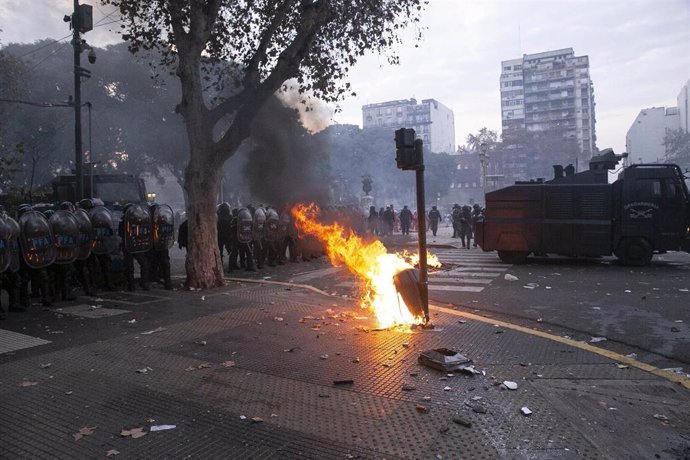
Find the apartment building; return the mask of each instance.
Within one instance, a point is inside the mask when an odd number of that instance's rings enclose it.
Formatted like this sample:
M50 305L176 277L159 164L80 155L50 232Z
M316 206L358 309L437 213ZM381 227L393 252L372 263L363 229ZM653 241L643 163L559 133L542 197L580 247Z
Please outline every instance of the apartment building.
M454 115L453 111L435 99L424 99L419 104L415 98L369 104L362 106L363 129L382 127L397 129L404 127L414 129L418 138L424 141L426 151L438 153L454 153L456 149L455 144L455 136Z

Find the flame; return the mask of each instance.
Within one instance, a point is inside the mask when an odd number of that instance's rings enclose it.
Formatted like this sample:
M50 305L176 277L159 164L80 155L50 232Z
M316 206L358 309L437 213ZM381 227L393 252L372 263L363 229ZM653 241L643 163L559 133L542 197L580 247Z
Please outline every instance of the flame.
M433 268L440 268L442 265L440 261L436 255L431 253L427 250L427 266ZM407 258L412 265L417 266L419 263L419 258L420 258L418 253L408 253L407 251L403 251L402 255Z
M325 244L326 250L331 263L335 266L344 265L363 282L364 293L360 301L360 306L370 310L375 314L379 327L386 328L400 325L421 324L425 318L413 316L396 290L393 279L398 272L414 266L406 260L410 255L405 253L401 254L390 254L380 241L365 242L350 229L342 226L336 222L331 224L322 224L316 220L320 210L315 204L296 204L291 211L299 232L313 235Z

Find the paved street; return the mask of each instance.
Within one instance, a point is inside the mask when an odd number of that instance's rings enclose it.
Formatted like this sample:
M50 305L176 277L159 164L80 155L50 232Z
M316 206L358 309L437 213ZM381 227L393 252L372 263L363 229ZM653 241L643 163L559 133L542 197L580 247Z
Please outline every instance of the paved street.
M681 366L687 373L688 298L688 255L665 255L650 268L631 270L606 259L590 261L535 260L524 266L502 265L494 254L454 248L456 241L443 234L429 242L445 266L430 275L433 330L377 330L372 317L356 306L357 285L345 269L332 267L323 259L271 268L255 273L240 271L230 273L228 287L206 291L162 290L105 293L46 309L35 305L29 314L12 314L0 327L0 458L91 458L117 455L122 458L346 458L470 459L689 458L690 446L690 380L660 369ZM445 373L417 363L421 351L441 347L456 349L472 359L479 374ZM396 235L385 242L390 246L414 248L414 241ZM173 256L179 277L183 253L175 250ZM517 389L508 390L504 382L515 382ZM606 341L590 342L592 337L606 337Z

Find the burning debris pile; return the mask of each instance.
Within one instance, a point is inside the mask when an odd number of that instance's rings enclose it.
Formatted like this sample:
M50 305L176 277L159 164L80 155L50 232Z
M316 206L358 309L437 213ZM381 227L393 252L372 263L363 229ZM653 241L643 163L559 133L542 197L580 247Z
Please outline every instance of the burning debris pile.
M360 301L360 306L371 311L375 314L379 327L386 328L400 325L423 324L424 317L414 316L397 292L393 279L396 274L404 270L414 268L409 254L388 253L384 245L378 240L367 242L351 230L337 223L325 224L318 221L320 210L315 204L296 204L291 211L299 232L314 236L324 243L329 259L334 266L346 266L358 279L362 284L364 293Z

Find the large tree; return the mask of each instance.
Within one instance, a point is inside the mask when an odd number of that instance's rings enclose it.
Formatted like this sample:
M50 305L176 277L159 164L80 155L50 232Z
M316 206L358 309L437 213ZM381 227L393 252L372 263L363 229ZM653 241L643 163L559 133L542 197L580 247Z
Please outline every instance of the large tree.
M250 2L239 0L102 0L118 7L123 21L123 38L129 42L131 51L157 49L163 52L163 64L171 67L180 80L182 95L178 110L184 118L190 150L190 156L185 175L190 242L186 264L188 286L204 288L223 285L223 274L216 236L214 195L220 183L224 163L250 134L252 120L266 101L290 79L295 79L300 91L328 101L336 100L351 90L344 78L349 70L366 51L387 52L400 40L400 33L408 24L418 22L425 0L257 0ZM229 97L213 99L203 97L208 67L220 68L213 82L231 89Z

